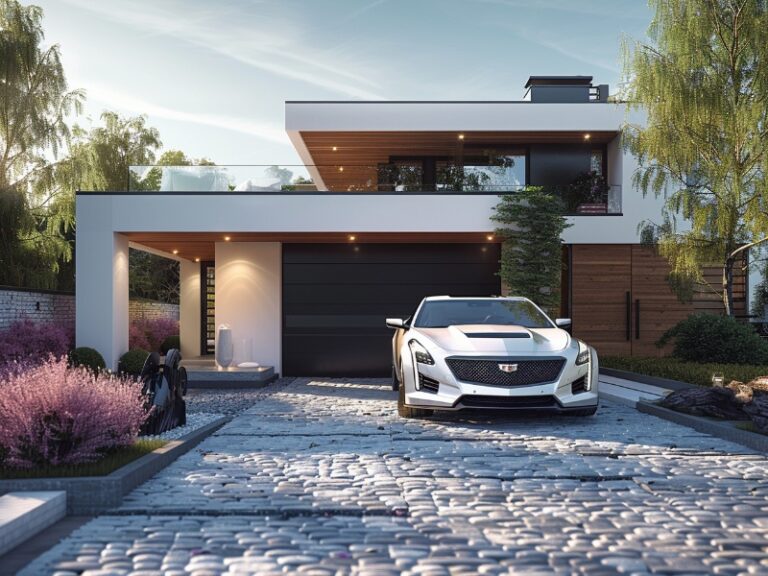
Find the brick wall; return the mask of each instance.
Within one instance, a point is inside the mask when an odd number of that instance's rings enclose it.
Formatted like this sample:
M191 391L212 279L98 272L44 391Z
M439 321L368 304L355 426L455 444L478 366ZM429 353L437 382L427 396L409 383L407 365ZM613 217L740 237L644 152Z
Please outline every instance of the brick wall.
M74 325L75 319L75 298L73 294L48 291L36 291L16 288L0 287L0 330L7 328L15 321L26 317L37 322L49 322L54 321Z
M129 316L131 320L139 318L151 318L151 319L163 317L171 318L178 321L179 319L179 305L150 301L141 301L131 300L129 303Z
M36 322L58 322L74 326L75 320L75 294L57 292L5 287L0 286L0 330L6 329L15 321L26 317ZM168 317L179 321L179 306L175 304L168 304L160 302L130 300L129 305L129 316L131 320L138 318L151 318Z

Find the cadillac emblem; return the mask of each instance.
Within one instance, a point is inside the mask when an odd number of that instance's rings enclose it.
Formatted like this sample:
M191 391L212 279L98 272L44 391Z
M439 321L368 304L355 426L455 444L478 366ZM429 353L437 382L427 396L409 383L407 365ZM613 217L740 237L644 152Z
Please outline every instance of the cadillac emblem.
M498 364L498 367L500 371L507 373L511 373L516 372L518 368L518 364Z

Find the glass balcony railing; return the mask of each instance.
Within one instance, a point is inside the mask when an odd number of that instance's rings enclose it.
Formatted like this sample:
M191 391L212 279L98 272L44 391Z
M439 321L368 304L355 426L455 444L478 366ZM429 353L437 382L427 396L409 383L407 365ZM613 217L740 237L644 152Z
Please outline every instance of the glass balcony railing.
M128 190L136 192L207 192L296 193L377 193L406 194L411 193L484 194L494 195L517 192L524 188L525 170L512 165L466 166L439 162L430 174L425 174L421 163L364 165L271 165L141 166L130 166ZM602 178L594 173L585 173L568 184L546 187L562 197L567 214L621 214L621 186L605 184Z

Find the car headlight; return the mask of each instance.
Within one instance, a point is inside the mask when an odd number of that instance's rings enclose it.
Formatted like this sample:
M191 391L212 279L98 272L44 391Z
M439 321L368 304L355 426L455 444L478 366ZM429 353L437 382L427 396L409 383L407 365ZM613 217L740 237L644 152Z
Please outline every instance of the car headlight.
M578 355L576 361L576 365L581 365L589 363L591 359L591 355L589 346L580 340L578 340L579 350Z
M418 341L414 340L409 340L409 346L415 361L415 362L428 365L434 365L434 361L432 357L429 353Z

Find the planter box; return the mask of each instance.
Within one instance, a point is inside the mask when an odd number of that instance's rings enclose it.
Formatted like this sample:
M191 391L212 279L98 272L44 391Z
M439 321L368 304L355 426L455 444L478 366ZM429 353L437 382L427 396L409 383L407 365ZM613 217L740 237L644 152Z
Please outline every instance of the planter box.
M106 476L24 479L0 479L0 495L18 491L65 491L67 495L67 515L94 515L119 506L126 494L164 468L180 456L189 451L207 437L229 421L229 417L222 417L188 434L180 439L172 441L152 452L118 469Z

